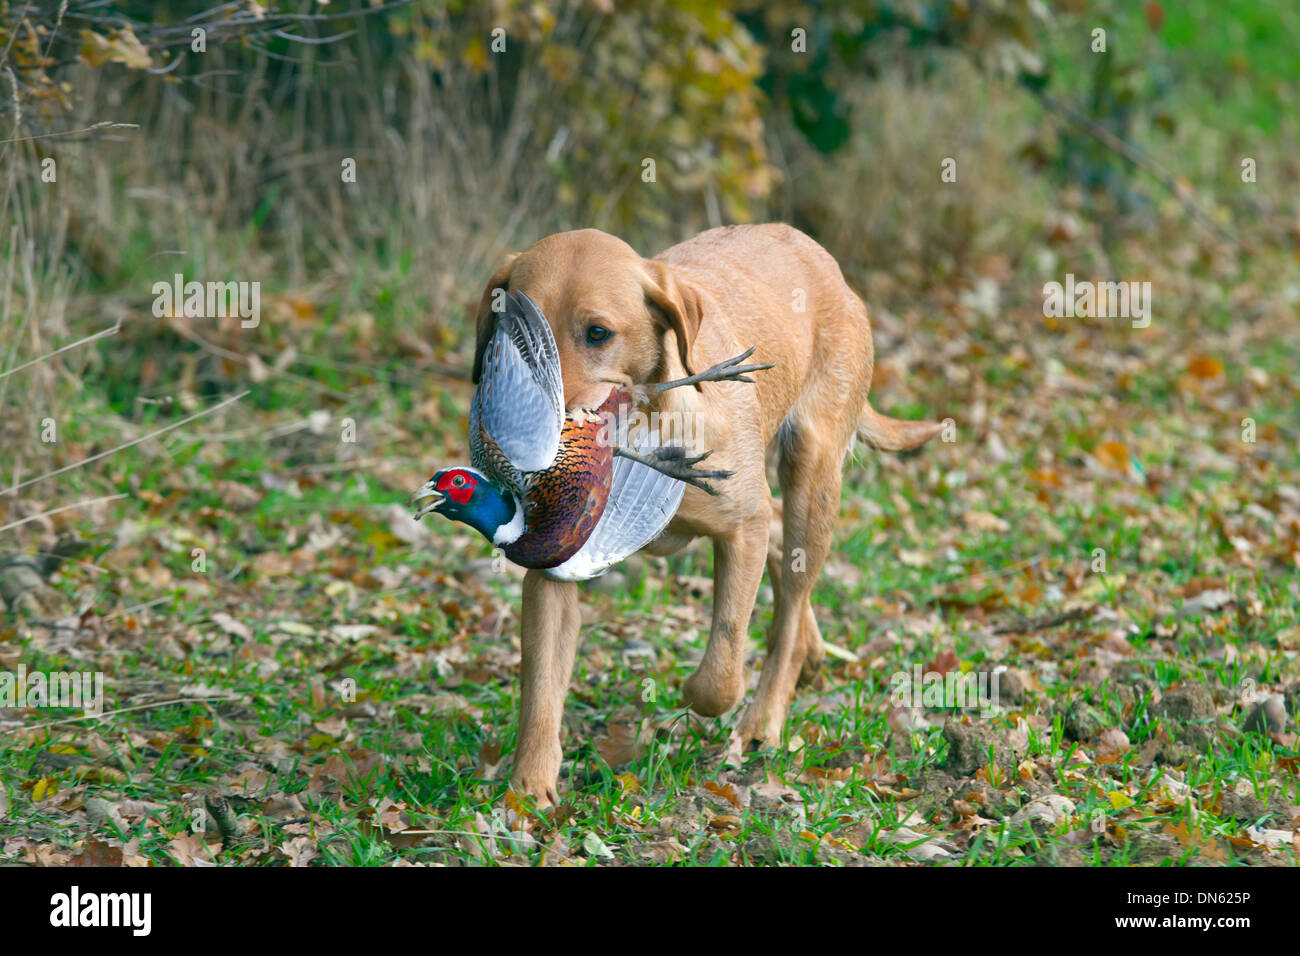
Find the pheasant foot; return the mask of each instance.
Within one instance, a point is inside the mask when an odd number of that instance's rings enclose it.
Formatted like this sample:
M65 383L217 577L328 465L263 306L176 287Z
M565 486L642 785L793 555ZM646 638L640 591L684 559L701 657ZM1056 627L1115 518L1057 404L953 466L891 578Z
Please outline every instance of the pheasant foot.
M748 377L748 373L773 368L775 363L767 363L744 365L740 364L754 352L755 347L751 346L748 350L741 354L717 364L701 372L668 382L655 383L647 387L656 395L673 388L698 384L703 382L734 381L753 383L754 380Z
M656 447L644 455L619 445L615 450L615 454L635 461L701 489L713 496L718 493L705 479L724 480L734 475L733 471L700 469L693 467L711 455L711 450L697 456L687 456L685 447L678 445Z

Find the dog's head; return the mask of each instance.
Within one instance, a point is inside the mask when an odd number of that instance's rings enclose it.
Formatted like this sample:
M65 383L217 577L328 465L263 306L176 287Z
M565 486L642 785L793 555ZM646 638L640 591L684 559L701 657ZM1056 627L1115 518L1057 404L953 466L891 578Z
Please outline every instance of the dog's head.
M477 385L482 369L482 356L494 330L497 317L505 309L505 292L523 290L538 306L550 324L560 356L566 407L596 407L606 398L612 385L626 386L651 381L655 373L676 375L697 371L691 355L703 318L699 292L665 263L641 258L626 242L599 231L590 229L551 235L524 251L508 256L489 281L479 302L473 380Z

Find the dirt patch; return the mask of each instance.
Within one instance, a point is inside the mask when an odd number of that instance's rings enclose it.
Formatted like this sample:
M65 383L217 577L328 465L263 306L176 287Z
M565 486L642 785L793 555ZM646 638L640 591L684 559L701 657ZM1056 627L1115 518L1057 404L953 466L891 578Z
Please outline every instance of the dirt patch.
M951 720L943 727L943 737L949 748L944 767L947 772L959 776L969 776L990 763L990 753L994 764L1005 767L1013 761L1012 752L996 729L988 724L974 723L961 723Z
M1198 720L1208 720L1215 715L1214 700L1205 684L1187 683L1166 692L1154 709L1158 715L1182 722Z

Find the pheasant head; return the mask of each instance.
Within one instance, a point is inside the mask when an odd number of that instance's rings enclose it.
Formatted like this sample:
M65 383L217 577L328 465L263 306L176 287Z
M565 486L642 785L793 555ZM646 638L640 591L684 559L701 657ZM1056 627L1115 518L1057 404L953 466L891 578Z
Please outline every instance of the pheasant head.
M495 545L506 545L518 539L524 531L523 510L513 493L494 484L482 473L468 466L456 466L439 471L424 484L411 500L416 509L413 517L418 521L430 512L470 525Z

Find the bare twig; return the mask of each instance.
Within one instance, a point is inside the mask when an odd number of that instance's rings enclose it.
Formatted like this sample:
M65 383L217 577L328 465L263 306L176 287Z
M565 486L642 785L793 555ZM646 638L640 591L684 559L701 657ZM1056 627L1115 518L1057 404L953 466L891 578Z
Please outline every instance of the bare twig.
M86 127L72 130L59 131L23 137L18 137L0 140L0 145L75 135L101 129L139 128L139 124L108 121L101 121Z
M1 491L0 495L13 495L23 488L44 480L67 472L91 463L180 427L190 422L214 413L224 407L238 401L249 394L249 390L245 390L209 408L189 416L177 422L93 456L31 479Z
M196 703L209 704L213 702L240 701L244 699L240 694L230 696L190 697L173 698L103 712L46 721L28 725L24 730L37 730L65 724L87 720L100 720L117 715L162 707L175 704L192 704Z
M66 511L103 502L113 501L128 497L124 492L120 494L85 500L66 505L23 518L0 527L0 533L34 520Z
M52 352L0 373L1 379L29 367L40 363L79 346L116 333L120 330L121 325L120 321L110 328L91 335L64 346Z

